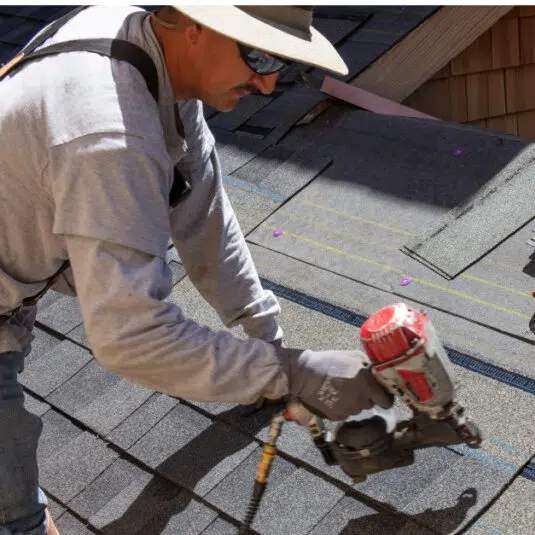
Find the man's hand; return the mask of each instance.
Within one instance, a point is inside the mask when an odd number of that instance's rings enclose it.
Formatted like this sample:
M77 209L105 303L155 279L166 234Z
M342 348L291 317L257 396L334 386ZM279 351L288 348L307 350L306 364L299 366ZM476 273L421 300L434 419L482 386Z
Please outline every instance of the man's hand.
M365 354L359 351L319 351L278 348L277 353L284 371L288 377L290 394L297 397L303 405L317 415L336 421L340 421L376 405L386 408L392 407L393 396L384 390L371 374L369 360Z

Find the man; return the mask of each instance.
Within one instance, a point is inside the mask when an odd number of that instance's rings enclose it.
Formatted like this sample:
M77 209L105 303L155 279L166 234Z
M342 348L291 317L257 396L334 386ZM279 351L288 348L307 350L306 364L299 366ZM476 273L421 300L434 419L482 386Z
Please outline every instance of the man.
M95 357L106 368L150 389L193 400L226 401L248 404L262 397L276 399L292 394L313 410L336 421L377 404L387 407L392 402L369 374L367 358L360 352L285 349L277 319L279 305L273 294L262 287L245 241L224 190L213 137L204 120L201 100L221 111L232 110L243 96L253 91L270 94L286 58L345 74L347 68L330 43L311 27L311 9L287 6L164 7L155 17L137 8L95 6L82 10L47 40L43 47L75 39L108 38L128 40L147 52L157 68L159 91L155 102L141 73L129 63L89 52L67 52L32 60L7 75L0 83L0 120L3 144L0 148L0 175L2 196L0 288L0 534L57 535L48 511L46 498L38 486L36 450L43 422L23 408L23 391L16 377L30 348L35 306L23 306L23 300L37 294L69 259L71 268L63 272L53 288L78 295L86 333ZM249 339L242 340L227 332L214 332L185 318L177 306L164 302L172 287L172 276L164 257L171 237L191 280L227 326L242 325ZM169 206L176 170L191 184L191 191Z

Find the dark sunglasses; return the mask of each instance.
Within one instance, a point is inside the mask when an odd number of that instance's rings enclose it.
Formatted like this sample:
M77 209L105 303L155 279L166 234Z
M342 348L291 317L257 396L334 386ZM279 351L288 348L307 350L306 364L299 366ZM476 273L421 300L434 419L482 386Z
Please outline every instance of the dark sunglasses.
M240 43L237 43L241 56L243 60L251 70L260 75L269 75L281 71L288 63L282 59L265 52L247 46Z

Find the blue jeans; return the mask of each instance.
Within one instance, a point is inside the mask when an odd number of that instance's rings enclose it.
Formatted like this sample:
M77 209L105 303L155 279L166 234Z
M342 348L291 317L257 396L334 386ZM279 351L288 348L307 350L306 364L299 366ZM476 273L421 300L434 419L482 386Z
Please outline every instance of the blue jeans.
M22 387L18 381L18 373L29 350L23 352L0 353L0 535L46 535L47 525L44 510L47 506L47 498L38 485L37 449L39 437L43 426L41 418L27 411L24 407L24 396Z

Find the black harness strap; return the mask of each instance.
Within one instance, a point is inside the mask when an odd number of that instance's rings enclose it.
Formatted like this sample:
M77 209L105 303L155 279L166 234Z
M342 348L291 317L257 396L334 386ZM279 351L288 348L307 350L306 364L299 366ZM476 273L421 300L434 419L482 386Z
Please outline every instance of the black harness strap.
M81 51L95 53L119 60L126 61L138 69L143 76L150 92L157 103L159 89L157 71L155 66L151 58L147 52L138 46L128 41L116 39L87 39L73 40L55 44L33 52L20 59L13 67L22 65L30 60L61 53Z
M68 21L88 6L80 6L52 23L26 45L19 54L6 64L0 68L0 81L14 69L19 67L28 61L54 54L77 51L83 51L95 53L119 60L126 61L138 69L144 78L148 89L154 99L158 103L158 92L159 88L157 72L155 65L148 53L138 46L128 41L116 39L84 39L67 41L49 46L36 51L35 49L41 45ZM174 207L191 190L191 186L182 174L175 167L175 175L169 198L170 207ZM70 265L69 260L65 260L59 270L47 281L46 286L36 295L23 300L22 306L34 305L57 280ZM12 312L0 316L0 320L10 315ZM179 116L177 126L181 126Z

